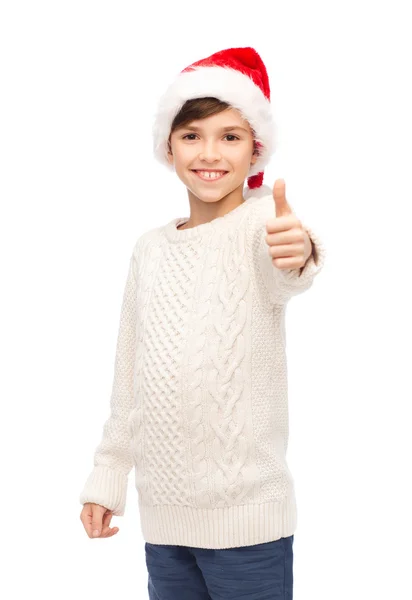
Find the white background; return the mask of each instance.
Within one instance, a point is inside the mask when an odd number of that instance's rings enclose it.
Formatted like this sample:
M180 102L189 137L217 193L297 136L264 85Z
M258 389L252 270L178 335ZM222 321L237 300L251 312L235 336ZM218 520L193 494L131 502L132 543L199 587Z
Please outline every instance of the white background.
M294 600L411 599L411 341L411 177L412 109L410 58L412 50L407 2L196 2L148 3L80 0L23 2L2 0L0 11L1 326L2 586L7 588L6 599L146 599L147 576L134 481L130 473L126 515L111 520L121 531L110 539L89 540L81 524L78 497L89 471L108 411L121 298L131 251L139 234L179 216L188 216L188 198L182 182L152 157L151 123L158 98L175 75L192 62L227 47L254 46L268 67L280 140L277 154L265 172L265 184L272 185L278 176L286 180L286 195L298 216L322 235L329 257L312 290L291 300L287 314L290 421L288 463L295 480L299 520L294 543Z

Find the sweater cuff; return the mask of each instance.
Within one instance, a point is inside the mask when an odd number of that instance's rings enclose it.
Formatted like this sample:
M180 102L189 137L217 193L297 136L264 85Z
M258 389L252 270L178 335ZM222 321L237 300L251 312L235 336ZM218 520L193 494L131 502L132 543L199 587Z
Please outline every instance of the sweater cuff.
M96 466L90 474L87 480L84 488L79 498L82 505L88 502L95 503L103 506L112 511L115 516L123 516L125 511L128 477L123 472L117 471L105 466Z

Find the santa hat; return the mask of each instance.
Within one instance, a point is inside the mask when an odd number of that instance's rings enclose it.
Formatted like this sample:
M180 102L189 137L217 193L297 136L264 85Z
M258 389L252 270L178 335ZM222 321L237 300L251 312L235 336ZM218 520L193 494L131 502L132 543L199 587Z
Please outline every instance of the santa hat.
M163 164L172 169L174 167L167 161L169 135L174 118L187 100L205 97L214 97L229 104L240 111L255 133L255 141L259 155L255 163L251 166L248 177L248 188L259 188L263 181L263 169L268 163L275 149L275 136L276 128L272 116L270 100L270 89L268 75L264 64L258 53L251 47L231 48L220 51L185 68L175 79L161 98L155 118L153 129L155 157Z

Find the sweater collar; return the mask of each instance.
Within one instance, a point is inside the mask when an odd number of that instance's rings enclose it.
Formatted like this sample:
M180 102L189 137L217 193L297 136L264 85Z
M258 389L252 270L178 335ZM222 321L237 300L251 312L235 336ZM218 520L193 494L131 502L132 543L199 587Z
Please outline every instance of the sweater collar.
M190 241L200 237L210 235L214 232L234 226L242 217L251 205L252 205L259 199L268 195L272 195L272 191L267 185L263 185L259 188L255 189L246 188L244 195L244 202L224 215L211 220L211 221L186 229L178 229L177 226L187 222L190 217L182 217L174 218L164 226L164 232L168 240L173 243Z

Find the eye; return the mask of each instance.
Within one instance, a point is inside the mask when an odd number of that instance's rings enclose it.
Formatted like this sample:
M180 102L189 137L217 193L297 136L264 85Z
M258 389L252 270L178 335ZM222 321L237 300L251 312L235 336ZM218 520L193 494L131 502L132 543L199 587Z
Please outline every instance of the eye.
M184 134L186 135L182 136L182 139L188 139L189 141L193 141L193 140L196 136L196 134L192 133L190 134ZM232 138L227 141L236 141L240 139L239 137L234 135L235 134L228 134L223 137L228 138Z

